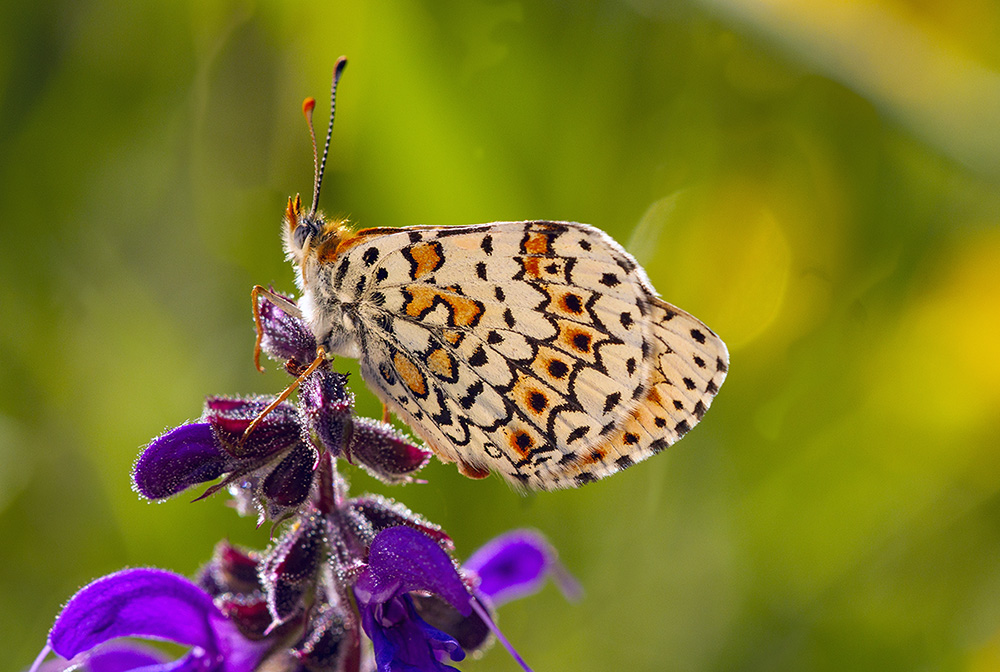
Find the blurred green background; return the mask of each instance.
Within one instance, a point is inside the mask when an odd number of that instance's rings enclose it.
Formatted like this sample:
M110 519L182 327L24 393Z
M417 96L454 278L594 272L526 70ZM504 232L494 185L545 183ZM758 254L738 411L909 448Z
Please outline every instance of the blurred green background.
M731 345L731 374L704 423L677 447L618 476L578 490L520 497L497 478L473 483L437 462L424 471L428 484L389 489L350 469L356 493L368 489L397 497L451 532L462 557L503 529L533 525L547 534L588 592L582 603L568 606L553 587L502 610L500 625L536 670L1000 670L1000 8L994 0L750 1L746 0L265 2L202 0L172 3L16 0L0 8L0 669L22 670L36 654L61 603L86 581L127 565L155 565L192 574L221 537L261 548L268 534L229 510L223 497L190 505L188 495L154 506L130 490L129 469L142 445L165 429L197 416L204 394L276 393L285 375L253 371L249 289L256 282L293 290L292 274L279 249L279 223L287 195L311 190L312 157L299 102L313 94L325 119L330 68L338 55L348 55L323 203L365 226L452 224L531 218L577 220L603 227L638 255L662 296L704 319ZM467 670L516 670L507 654L497 647ZM378 414L380 406L355 377L361 413Z

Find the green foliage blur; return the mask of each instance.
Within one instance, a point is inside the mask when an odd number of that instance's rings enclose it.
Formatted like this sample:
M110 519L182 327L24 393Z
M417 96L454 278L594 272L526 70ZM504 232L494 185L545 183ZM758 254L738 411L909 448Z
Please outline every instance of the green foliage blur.
M577 220L604 228L637 255L663 297L702 318L729 343L730 376L702 425L664 454L601 483L570 491L521 497L496 478L475 482L436 462L423 472L428 484L389 489L349 468L354 488L394 496L449 530L462 557L504 529L532 525L547 534L588 594L571 606L551 587L500 612L504 632L536 670L990 670L1000 668L1000 35L1000 6L989 0L750 1L730 0L475 0L348 2L11 0L0 12L0 670L24 670L36 654L61 603L86 581L123 567L154 565L193 574L220 538L263 548L270 532L235 514L220 496L192 505L193 492L159 505L142 502L130 488L130 468L141 447L161 431L197 416L206 394L276 393L287 381L281 372L255 373L249 290L257 282L293 291L293 277L279 247L279 223L287 195L311 190L312 156L299 102L311 94L325 120L330 70L337 56L348 55L322 204L364 226L455 224L534 218ZM466 670L516 670L503 648L496 647ZM354 374L360 413L377 416L381 407Z

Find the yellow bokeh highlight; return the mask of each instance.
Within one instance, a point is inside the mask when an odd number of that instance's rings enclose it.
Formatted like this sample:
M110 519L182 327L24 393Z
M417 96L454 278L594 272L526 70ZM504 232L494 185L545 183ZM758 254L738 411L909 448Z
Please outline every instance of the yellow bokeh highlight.
M931 277L924 279L923 287L915 293L872 363L873 376L880 383L873 388L873 397L886 412L936 430L946 432L975 426L989 419L995 420L1000 412L1000 358L995 354L1000 342L1000 229L991 228L969 233L944 259Z
M830 269L837 265L841 252L838 229L827 226L833 207L820 216L786 185L774 182L732 180L713 185L683 190L653 203L642 217L627 244L645 266L653 284L667 300L702 317L714 330L723 335L731 350L759 342L765 350L778 351L826 317L831 305Z

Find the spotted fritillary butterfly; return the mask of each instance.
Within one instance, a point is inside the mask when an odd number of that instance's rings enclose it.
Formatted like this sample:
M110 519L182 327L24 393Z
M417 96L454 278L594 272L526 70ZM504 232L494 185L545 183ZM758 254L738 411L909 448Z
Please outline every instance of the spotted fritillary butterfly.
M456 462L462 474L479 478L497 471L517 487L544 490L576 486L608 476L667 448L701 420L726 377L729 353L721 339L697 318L659 298L640 266L621 246L600 230L585 224L551 221L499 222L467 226L424 226L350 230L344 221L328 221L316 208L323 164L317 164L313 209L305 213L298 197L289 200L284 222L285 250L295 266L302 295L298 307L325 353L359 359L362 377L384 404L406 422L443 461ZM344 62L336 65L332 100Z

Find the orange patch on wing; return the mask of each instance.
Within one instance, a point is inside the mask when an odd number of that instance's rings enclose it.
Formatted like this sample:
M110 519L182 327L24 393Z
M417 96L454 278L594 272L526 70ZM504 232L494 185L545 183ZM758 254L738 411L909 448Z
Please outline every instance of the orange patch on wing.
M509 394L518 406L526 414L531 417L533 422L540 425L546 422L548 414L559 398L558 394L548 388L533 376L520 374Z
M544 381L554 389L563 394L567 393L571 375L573 370L572 359L568 358L564 352L547 346L540 346L529 367L534 377Z
M542 414L549 405L550 402L549 397L545 392L535 389L527 389L520 400L522 407L532 413L536 415Z
M525 253L532 254L546 255L550 253L549 240L547 236L541 233L535 232L531 232L524 244Z
M439 296L439 290L429 287L420 285L406 286L406 291L411 298L405 306L406 314L412 317L420 317L424 312L432 307L435 298Z
M581 459L581 464L588 465L602 463L607 455L606 451L596 447Z
M526 273L535 278L541 278L540 266L541 258L536 257L523 258L522 263Z
M554 286L550 286L548 292L550 299L550 305L555 305L565 315L572 317L578 317L584 313L587 299L584 292L571 290L561 291Z
M416 265L412 273L413 279L417 279L431 273L436 270L442 265L444 260L441 251L441 245L435 241L430 242L419 243L412 246L409 251L413 261Z
M436 300L442 301L450 307L453 326L467 327L475 325L479 320L484 310L482 305L474 300L457 294L450 293L431 287L419 285L409 285L405 290L411 298L404 308L408 316L419 318L429 309L433 307ZM460 338L455 336L456 342Z
M518 455L523 458L527 457L530 451L535 445L535 441L531 434L524 429L516 429L509 432L508 438L511 449Z
M593 348L595 333L591 330L580 325L563 322L560 325L560 331L558 340L567 350L578 353L591 353Z
M427 359L427 363L430 370L434 373L444 378L452 378L455 374L455 364L453 359L443 349L439 348L431 352Z
M415 364L400 353L397 352L394 357L394 364L397 372L402 380L413 392L419 396L427 396L427 390L426 380Z
M452 329L447 329L442 332L443 339L452 346L456 346L460 343L464 336L463 332Z
M474 479L482 479L488 477L490 473L489 468L479 467L463 461L459 460L457 464L459 472L466 477Z
M483 312L483 307L478 303L471 299L457 295L445 295L444 298L454 310L454 321L457 326L472 326L477 323Z

